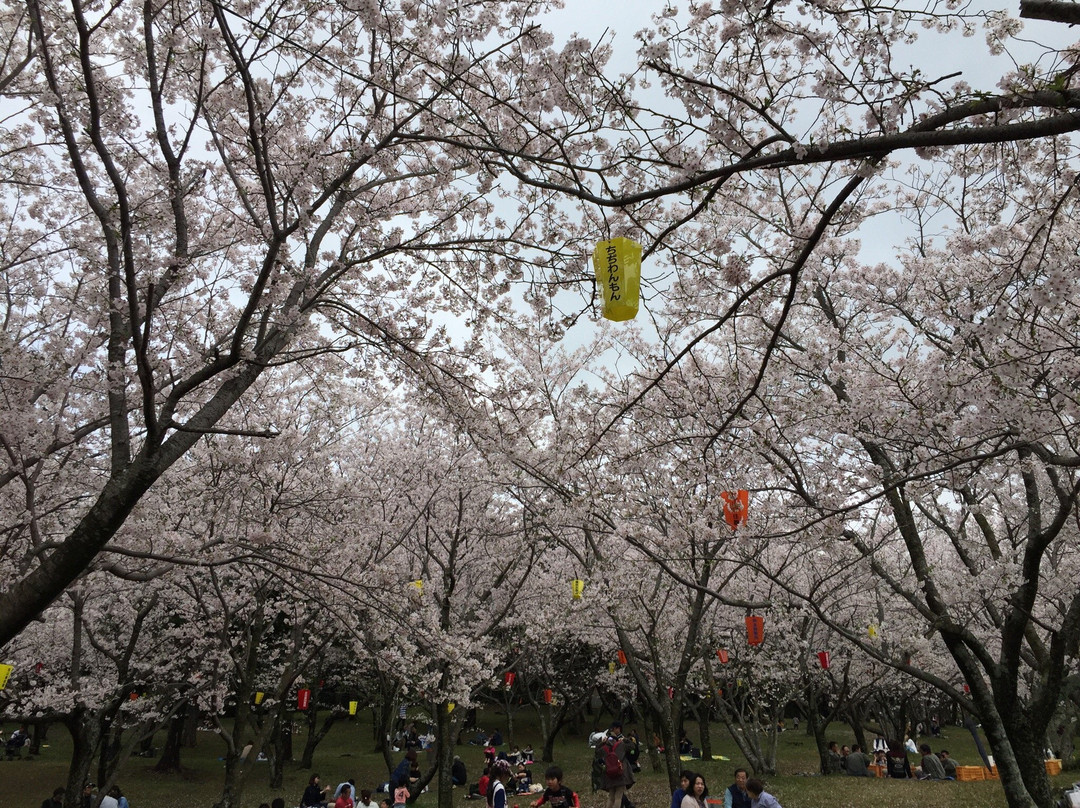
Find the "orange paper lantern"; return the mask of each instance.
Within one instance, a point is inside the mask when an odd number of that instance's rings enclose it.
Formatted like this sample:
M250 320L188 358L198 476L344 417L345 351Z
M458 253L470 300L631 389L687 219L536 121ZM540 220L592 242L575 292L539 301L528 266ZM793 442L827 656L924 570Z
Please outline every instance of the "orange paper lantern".
M738 490L733 492L722 492L721 496L724 502L724 514L726 522L733 531L746 522L748 513L748 490Z
M729 661L729 653L727 649L719 649L715 652L720 663L726 665Z
M544 702L547 704L552 704L553 700L553 693L551 689L544 689L543 694Z
M627 657L624 651L620 649L617 652L617 658L620 665L627 665Z

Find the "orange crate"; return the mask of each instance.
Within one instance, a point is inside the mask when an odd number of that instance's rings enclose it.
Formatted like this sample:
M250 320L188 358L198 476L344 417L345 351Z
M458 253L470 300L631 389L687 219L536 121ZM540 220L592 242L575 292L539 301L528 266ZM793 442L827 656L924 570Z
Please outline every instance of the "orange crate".
M985 769L981 766L957 766L957 781L980 781L986 779L986 774Z
M1052 776L1060 774L1062 770L1062 763L1060 759L1049 759L1045 761L1045 767L1047 774Z

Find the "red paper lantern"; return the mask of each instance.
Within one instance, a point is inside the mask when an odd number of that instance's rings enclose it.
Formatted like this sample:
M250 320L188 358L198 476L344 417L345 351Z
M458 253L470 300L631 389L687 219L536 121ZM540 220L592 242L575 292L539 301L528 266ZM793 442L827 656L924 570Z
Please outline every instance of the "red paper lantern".
M311 696L311 689L303 688L298 691L297 699L298 709L303 711L309 708Z
M831 660L830 656L830 652L826 651L819 651L817 655L821 668L825 670L829 669Z
M719 649L715 652L720 663L726 665L729 661L729 653L727 649Z
M624 651L620 649L617 652L617 657L619 664L623 665L627 665L627 657Z
M751 615L746 617L745 621L748 643L752 646L760 645L763 641L764 636L763 631L764 621L763 617Z
M722 492L721 496L724 502L724 514L726 522L733 531L746 522L748 513L748 490L738 490L733 492Z
M138 693L133 691L129 695L129 700L132 701L136 701L138 698Z
M543 694L544 702L547 704L552 704L553 698L553 693L551 689L544 689Z
M963 686L963 690L965 694L970 694L970 689L969 685L965 683Z
M507 671L504 675L504 682L506 687L508 688L512 687L516 678L516 673L512 671Z

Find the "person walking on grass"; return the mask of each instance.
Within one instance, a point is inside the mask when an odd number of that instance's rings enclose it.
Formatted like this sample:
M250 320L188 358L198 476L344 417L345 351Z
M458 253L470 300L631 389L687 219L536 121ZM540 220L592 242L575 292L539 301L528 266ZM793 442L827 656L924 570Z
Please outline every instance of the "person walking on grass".
M602 764L602 775L600 779L600 789L608 792L607 808L621 808L626 792L635 782L631 767L627 759L628 748L623 737L621 721L616 720L612 723L605 741L597 746L596 760Z

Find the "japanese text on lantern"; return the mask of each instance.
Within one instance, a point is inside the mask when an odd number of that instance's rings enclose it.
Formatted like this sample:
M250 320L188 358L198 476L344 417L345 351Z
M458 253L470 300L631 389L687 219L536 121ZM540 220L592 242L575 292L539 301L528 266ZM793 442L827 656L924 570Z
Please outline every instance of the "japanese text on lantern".
M619 237L597 243L593 256L593 262L596 281L601 288L603 299L602 317L614 321L622 321L634 318L638 310L640 286L640 275L642 246L631 239Z

